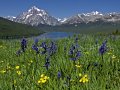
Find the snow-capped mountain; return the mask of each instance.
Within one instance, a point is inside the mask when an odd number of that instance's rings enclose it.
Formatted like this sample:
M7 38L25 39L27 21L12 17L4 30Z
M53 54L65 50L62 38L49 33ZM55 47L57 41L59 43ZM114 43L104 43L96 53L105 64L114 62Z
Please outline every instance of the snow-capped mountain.
M54 25L70 24L83 23L87 24L88 23L94 22L94 23L99 21L104 22L114 22L112 23L120 22L120 13L113 12L111 13L103 13L96 11L95 11L88 13L83 13L72 16L68 18L62 18L64 19L56 18L48 14L45 10L37 8L38 7L34 6L32 7L28 10L25 12L24 12L16 17L10 16L4 18L6 18L12 21L14 21L20 23L26 24L34 26L39 26L40 24L51 25L56 26Z
M30 25L34 26L38 26L40 24L55 25L59 24L58 20L55 18L51 16L44 10L40 9L35 6L32 7L26 12L21 13L23 14L18 15L14 21L17 22Z
M62 24L68 19L66 18L62 18L64 19L57 18L60 24Z
M107 22L120 22L120 13L114 13L116 12L112 13L103 14L97 11L94 12L88 13L86 13L78 14L67 19L64 23L64 24L68 24L81 23L86 23L86 24L90 22L96 22L100 21Z
M17 18L13 16L6 16L8 17L3 17L9 20L13 21Z

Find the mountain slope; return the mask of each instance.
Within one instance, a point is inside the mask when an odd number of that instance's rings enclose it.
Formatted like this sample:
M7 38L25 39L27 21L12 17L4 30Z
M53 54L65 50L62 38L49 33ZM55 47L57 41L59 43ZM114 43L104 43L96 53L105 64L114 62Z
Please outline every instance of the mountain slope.
M58 25L59 23L57 19L51 16L44 10L40 9L35 6L31 7L28 11L21 13L23 14L18 15L14 21L17 22L30 25L34 26L38 26L40 24L54 25Z
M27 25L21 24L14 22L8 20L0 17L0 38L6 38L7 36L7 38L12 36L13 37L17 37L17 38L25 36L25 37L37 35L44 33L43 31L39 30L35 27L34 27Z
M93 12L84 14L86 13L84 13L75 15L67 19L63 24L71 24L80 23L84 23L88 24L86 23L96 22L100 21L108 23L110 22L117 23L115 22L120 22L120 13L114 13L116 12L111 13L103 14L97 11Z
M86 34L95 33L110 33L108 34L115 32L116 32L117 29L120 33L120 23L117 23L115 24L111 22L107 23L100 21L96 22L93 22L85 24L87 23L70 24L65 24L57 26L48 26L42 27L40 26L39 28L44 30L46 32L70 32L77 33L81 33L85 34L86 32Z

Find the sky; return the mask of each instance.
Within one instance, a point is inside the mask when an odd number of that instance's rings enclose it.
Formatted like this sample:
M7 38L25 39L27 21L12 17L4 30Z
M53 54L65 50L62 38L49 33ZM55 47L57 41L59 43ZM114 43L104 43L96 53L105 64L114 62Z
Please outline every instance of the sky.
M0 17L11 16L16 16L27 10L31 7L33 6L37 6L39 8L46 10L50 15L55 17L58 18L65 18L75 15L79 13L85 13L94 11L98 11L103 13L114 12L120 12L120 0L0 0Z

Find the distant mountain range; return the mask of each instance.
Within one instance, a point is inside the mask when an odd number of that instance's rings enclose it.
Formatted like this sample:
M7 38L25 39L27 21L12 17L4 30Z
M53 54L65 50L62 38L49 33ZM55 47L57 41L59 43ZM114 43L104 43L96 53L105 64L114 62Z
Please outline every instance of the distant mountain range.
M76 16L70 16L72 17L62 19L58 19L48 14L49 13L45 11L45 10L37 8L38 7L34 6L32 7L28 10L25 12L24 12L16 17L12 16L5 17L5 18L10 20L16 22L24 24L26 24L34 26L38 26L42 24L54 26L58 25L75 24L84 24L95 23L99 22L104 23L120 23L120 13L112 12L113 13L108 13L104 14L97 11L89 13L85 13L74 15Z

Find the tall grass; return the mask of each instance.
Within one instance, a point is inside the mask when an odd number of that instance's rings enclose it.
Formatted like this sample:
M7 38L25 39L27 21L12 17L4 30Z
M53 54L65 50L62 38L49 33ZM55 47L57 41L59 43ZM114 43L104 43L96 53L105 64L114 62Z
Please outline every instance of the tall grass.
M26 51L21 53L20 55L16 55L16 51L20 49L20 40L0 40L0 90L120 90L120 55L120 37L118 36L105 36L85 35L78 35L78 50L82 51L81 52L81 55L78 60L76 60L74 64L72 60L70 60L69 54L70 48L72 44L75 45L75 36L55 41L56 47L57 45L57 52L50 56L50 65L48 70L44 67L45 61L46 56L47 58L47 54L36 54L35 50L31 49L33 42L33 41L29 39L27 41L27 47ZM104 57L102 61L102 59L99 50L100 47L105 40L107 40L107 50L104 54ZM41 77L42 73L43 74L48 77L50 78L48 79L47 79L45 83L40 83L38 82ZM83 75L87 75L88 82L80 82L80 79L85 76ZM39 52L43 51L43 49L39 47L41 46L40 45L43 41L44 40L40 40L38 43ZM52 41L50 40L46 40L47 45ZM60 78L58 78L58 72L62 73L61 74ZM19 66L19 68L15 67ZM96 42L97 39L97 44Z

